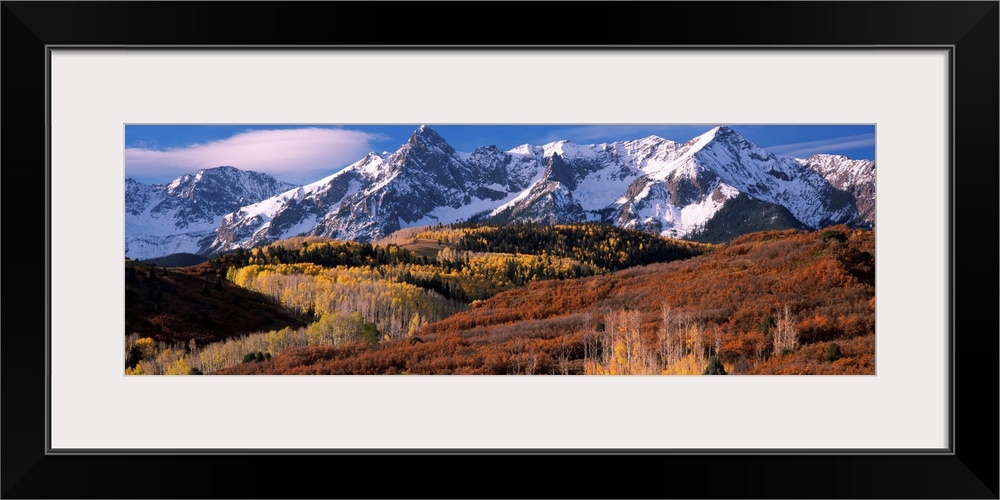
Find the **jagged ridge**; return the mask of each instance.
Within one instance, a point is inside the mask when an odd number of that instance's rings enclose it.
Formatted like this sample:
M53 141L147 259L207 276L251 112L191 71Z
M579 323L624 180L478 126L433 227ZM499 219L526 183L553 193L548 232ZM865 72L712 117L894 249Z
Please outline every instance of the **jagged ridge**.
M295 235L313 235L354 241L372 241L404 227L464 221L603 222L682 238L701 228L728 203L741 194L754 201L784 209L793 218L779 217L788 226L816 228L839 223L870 227L874 220L874 162L820 154L804 160L776 155L753 144L728 127L717 127L683 144L656 137L605 144L579 145L563 140L539 146L523 145L505 152L494 146L482 146L470 153L459 153L429 126L420 126L397 151L380 155L373 152L342 171L308 185L285 190L234 208L208 223L208 217L184 219L192 221L205 220L208 233L198 241L197 253L207 254L255 246ZM149 203L152 195L139 187L126 185L127 210ZM166 253L181 251L164 242ZM170 185L184 185L184 176Z

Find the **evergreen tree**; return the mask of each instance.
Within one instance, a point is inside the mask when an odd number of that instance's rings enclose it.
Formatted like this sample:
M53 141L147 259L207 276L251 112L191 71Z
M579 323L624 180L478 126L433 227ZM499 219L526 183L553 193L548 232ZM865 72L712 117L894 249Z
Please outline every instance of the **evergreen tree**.
M842 358L843 356L838 343L829 343L826 354L824 356L824 361L831 362L835 361Z
M703 373L705 375L727 375L724 367L717 357L712 356L709 361Z

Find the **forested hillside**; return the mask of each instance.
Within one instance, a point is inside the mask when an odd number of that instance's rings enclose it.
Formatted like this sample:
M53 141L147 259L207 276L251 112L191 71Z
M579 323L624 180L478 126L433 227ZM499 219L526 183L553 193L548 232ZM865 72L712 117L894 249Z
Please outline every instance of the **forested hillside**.
M330 327L313 326L261 334L260 353L220 369L217 373L385 374L875 374L874 231L837 226L814 232L776 231L748 234L699 257L608 272L607 250L622 243L595 248L605 259L590 256L583 245L545 244L543 269L555 270L531 275L535 278L483 293L487 298L455 314L421 318L386 334L382 325L401 321L340 313L328 321ZM481 272L462 275L460 269L473 269L474 249L520 249L520 243L498 243L507 237L471 244L480 228L420 232L421 237L459 255L445 258L441 269L451 269L446 281L466 293L497 277L476 281ZM374 271L386 275L376 250L364 273L348 266L341 270L255 268L248 275L314 276L330 283L368 279ZM412 272L425 264L398 247L392 269ZM304 277L286 288L311 293ZM530 235L540 241L560 241L555 232ZM402 287L411 283L397 274L388 281ZM265 250L247 258L271 258ZM523 234L510 240L528 243L530 239ZM589 268L594 277L577 272Z
M643 264L684 259L713 250L712 246L667 239L644 233L597 224L552 226L517 224L509 226L439 226L398 235L385 244L345 242L312 238L300 238L224 255L202 266L217 271L214 287L234 286L269 297L273 307L283 308L290 314L312 320L311 325L292 325L258 332L212 344L190 347L182 354L175 345L173 353L187 357L190 367L211 371L232 367L249 355L256 359L304 346L344 346L358 342L368 345L388 344L404 339L417 343L416 334L421 328L476 306L499 293L542 281L582 278ZM160 352L151 347L145 351L146 367Z
M226 280L223 274L207 263L185 268L166 268L149 263L126 260L125 265L125 296L126 368L134 370L140 360L144 358L147 372L162 373L182 353L191 348L257 332L288 327L298 328L307 325L313 318L291 311L265 295L235 285Z

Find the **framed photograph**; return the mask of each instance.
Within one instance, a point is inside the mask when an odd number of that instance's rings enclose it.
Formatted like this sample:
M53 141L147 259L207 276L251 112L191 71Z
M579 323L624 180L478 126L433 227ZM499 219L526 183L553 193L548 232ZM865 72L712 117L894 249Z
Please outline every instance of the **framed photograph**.
M997 498L997 428L973 423L997 421L995 391L971 391L996 376L996 313L974 305L996 299L997 117L998 3L661 3L614 6L613 12L644 11L627 29L599 3L574 6L553 23L476 16L475 6L349 4L4 2L4 126L9 269L44 269L44 279L7 278L31 291L5 296L3 497L299 497L326 482L286 480L318 465L337 472L336 496L887 497ZM588 27L567 46L503 38L503 28L519 21L560 32L567 26ZM488 485L479 494L426 481L443 469ZM556 480L547 458L574 469L588 480ZM545 303L567 304L565 314L539 312ZM719 25L694 22L724 7ZM496 480L511 471L524 481Z

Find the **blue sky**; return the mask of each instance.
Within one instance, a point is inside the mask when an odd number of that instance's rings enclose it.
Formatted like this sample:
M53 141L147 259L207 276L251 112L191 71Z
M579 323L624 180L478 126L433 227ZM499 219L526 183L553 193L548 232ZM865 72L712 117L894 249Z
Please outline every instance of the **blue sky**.
M305 184L336 172L359 159L370 151L394 151L408 139L419 124L404 125L125 125L125 175L147 183L165 183L185 173L193 173L200 169L224 165L267 173L287 182ZM679 142L684 142L705 132L717 124L689 125L429 125L458 150L468 152L482 145L495 145L506 151L523 143L538 145L558 140L568 140L582 144L600 143L643 138L652 135ZM752 142L772 152L801 158L817 153L839 154L857 159L875 159L875 125L748 125L726 124Z

